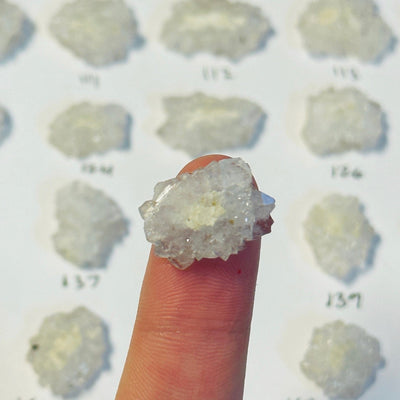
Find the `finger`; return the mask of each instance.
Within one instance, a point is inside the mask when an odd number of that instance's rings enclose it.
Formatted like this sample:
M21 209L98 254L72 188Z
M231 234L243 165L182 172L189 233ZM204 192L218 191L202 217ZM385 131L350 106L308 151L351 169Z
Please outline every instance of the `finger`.
M157 257L152 249L150 256L142 288L136 320L131 343L116 400L242 400L248 343L260 249L260 239L247 243L246 247L237 255L233 255L226 261L219 259L205 259L195 262L186 271L178 270L166 259ZM214 160L219 160L227 157L214 155L199 158L188 164L181 172L191 172L206 165Z

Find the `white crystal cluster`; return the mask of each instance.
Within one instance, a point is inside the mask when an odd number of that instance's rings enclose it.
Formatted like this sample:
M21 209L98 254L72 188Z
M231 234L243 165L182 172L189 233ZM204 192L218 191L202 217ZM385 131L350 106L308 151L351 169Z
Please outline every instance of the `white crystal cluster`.
M378 149L384 134L384 116L380 105L368 99L365 95L355 88L334 89L330 88L310 97L308 101L307 118L302 134L304 140L311 151L318 155L326 155L346 152L352 150L365 151Z
M140 208L140 213L144 220L144 227L147 240L154 244L156 255L167 258L180 269L185 269L195 261L204 258L220 258L226 261L230 255L237 253L244 247L245 243L270 231L270 213L274 207L274 200L258 191L253 185L252 176L249 166L242 160L238 158L215 161L205 167L194 172L180 175L176 178L156 184L153 199L144 203Z
M82 158L89 156L96 153L104 153L112 149L122 149L129 146L129 140L131 120L129 113L122 107L116 104L95 104L84 102L73 105L59 115L53 122L50 127L50 133L49 142L69 157Z
M164 100L164 106L169 118L157 133L162 139L173 148L185 150L190 156L195 156L210 152L217 152L221 150L249 146L262 129L266 115L261 107L247 100L236 98L219 99L205 95L200 92L190 96L180 97L169 97Z
M77 56L94 66L102 66L125 60L129 52L138 40L137 24L133 13L123 0L75 0L64 5L51 21L50 30L60 43L69 49Z
M389 27L380 16L373 0L313 0L308 6L300 18L298 26L305 46L312 55L319 56L348 57L355 57L364 62L371 62L378 61L390 48L394 39L393 35Z
M336 321L315 329L308 349L301 364L301 368L304 374L322 388L325 394L332 399L351 400L359 398L374 380L377 370L381 367L383 360L380 354L380 346L378 340L368 335L362 328L352 324L345 324L341 321Z
M0 108L0 146L2 143L6 138L9 134L11 129L11 120L9 115L7 111L1 105Z
M14 55L17 50L25 45L31 35L33 28L32 24L24 13L15 5L5 0L0 0L0 62L5 60Z
M69 397L75 396L92 384L99 374L107 365L107 359L110 346L105 326L100 318L84 307L79 307L68 313L57 313L45 318L37 335L30 339L30 349L26 358L32 365L39 378L40 385L49 386L54 395Z
M304 224L305 236L313 251L319 266L328 274L345 281L353 278L356 273L368 264L376 234L363 213L361 204L357 198L352 196L344 196L337 194L331 194L323 199L312 207Z
M123 239L128 232L128 224L119 206L101 191L93 188L86 184L78 181L74 181L58 190L56 197L56 215L58 222L58 230L53 237L54 245L57 252L67 260L81 268L97 268L105 266L115 244Z
M174 7L172 17L165 22L162 32L162 39L168 48L185 55L190 55L201 52L206 52L236 60L240 59L263 46L272 30L269 20L263 15L260 9L245 3L222 0L186 0L177 3Z

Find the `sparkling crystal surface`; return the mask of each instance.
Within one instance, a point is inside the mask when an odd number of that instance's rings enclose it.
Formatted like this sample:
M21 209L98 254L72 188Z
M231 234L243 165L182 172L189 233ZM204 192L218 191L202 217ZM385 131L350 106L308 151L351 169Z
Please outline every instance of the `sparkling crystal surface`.
M190 96L180 97L169 97L164 100L164 106L168 115L168 119L162 127L157 132L162 139L173 148L182 149L192 156L196 156L206 153L247 146L251 144L263 126L266 115L258 105L244 99L236 98L219 99L214 97L206 96L200 92Z
M269 217L274 207L274 200L269 197L263 198L262 193L253 187L251 169L242 159L225 159L211 164L190 174L186 173L170 180L158 183L155 188L153 199L144 203L140 208L140 212L144 220L144 227L147 240L154 244L156 255L167 258L176 266L181 269L185 269L195 261L204 258L220 258L226 261L230 255L237 253L244 247L245 243L270 231Z
M138 38L137 25L133 12L123 0L75 0L64 5L51 20L50 30L60 43L69 49L77 56L92 65L97 66L107 65L126 59L129 51L135 44Z
M389 49L394 39L391 30L379 14L375 3L371 0L315 0L310 3L300 18L298 26L305 46L310 53L316 56L355 57L365 62L373 62L379 60Z
M123 239L128 232L128 224L119 206L101 191L93 188L86 184L78 181L74 181L60 189L56 196L56 216L59 224L58 229L53 238L55 248L59 254L72 263L81 268L97 268L105 266L115 244Z
M323 155L347 152L351 150L366 151L378 148L384 134L384 129L383 112L380 105L368 99L365 95L355 88L349 88L337 89L330 88L314 96L311 96L308 101L307 120L302 132L303 137L305 142L312 152L318 155Z
M168 48L186 55L190 55L201 52L206 52L236 60L262 47L272 30L269 20L263 15L260 9L249 4L224 0L188 0L179 2L174 6L172 17L165 22L162 33L162 39Z
M372 382L383 360L380 354L380 346L378 340L368 335L362 328L352 324L345 324L341 321L336 321L315 329L308 349L301 364L301 369L305 375L323 389L326 396L332 399L352 400L360 397Z
M6 109L1 106L0 107L0 145L1 145L3 141L7 138L11 130L11 120L9 115Z
M53 122L50 127L50 132L49 142L69 157L83 158L89 156L95 153L103 153L113 149L122 149L129 146L130 124L130 116L124 108L115 104L95 104L84 102L70 107L58 116Z
M29 38L33 30L33 26L25 14L15 5L5 0L0 0L0 62L5 60L14 55L17 50L25 45Z
M92 384L102 370L107 364L110 345L105 326L100 318L84 307L79 307L68 313L57 313L45 318L37 335L31 338L30 343L31 347L26 358L32 365L39 378L40 385L49 386L53 394L68 397L75 396Z
M318 263L325 272L339 279L346 280L352 278L354 274L367 265L376 234L364 215L362 211L362 207L358 199L352 196L344 196L337 194L333 194L326 197L312 207L304 224L305 236L311 247Z

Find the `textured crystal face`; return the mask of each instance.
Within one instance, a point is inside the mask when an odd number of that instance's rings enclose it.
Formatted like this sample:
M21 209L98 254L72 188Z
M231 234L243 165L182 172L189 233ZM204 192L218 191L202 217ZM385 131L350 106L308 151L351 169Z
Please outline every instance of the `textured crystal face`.
M4 108L0 106L0 146L4 140L9 136L11 129L11 119L8 113Z
M125 60L129 51L135 44L138 38L137 25L134 15L131 9L127 6L123 0L75 0L75 1L65 4L53 18L50 25L50 30L60 43L69 49L77 56L83 59L90 64L96 66L102 66Z
M23 12L16 6L5 0L0 0L0 62L4 61L15 54L17 50L24 46L29 39L33 31L33 25Z
M311 2L300 18L298 26L305 46L310 53L316 56L355 57L365 62L373 62L379 60L389 49L394 39L391 30L378 13L375 3L371 0L316 0Z
M53 238L55 248L59 254L72 263L81 268L97 268L106 266L108 259L115 244L123 239L128 232L128 224L119 206L101 191L79 181L75 181L65 186L58 191L56 197L56 216L59 224L58 229Z
M380 346L378 341L369 335L361 328L352 324L345 324L341 321L334 321L314 330L309 347L301 364L301 369L305 375L323 389L327 397L334 399L353 400L361 396L375 377L377 371L382 364L383 360L380 354Z
M311 247L318 263L325 272L339 279L344 280L352 279L357 272L370 262L369 258L373 249L374 242L377 236L362 211L362 207L358 199L352 196L344 196L337 194L333 194L326 197L320 202L312 207L304 224L305 236Z
M162 139L173 148L184 150L192 157L211 152L247 146L251 144L263 127L266 115L259 106L249 101L238 98L219 99L199 93L189 96L183 97L169 97L164 100L164 106L168 115L168 119L162 127L157 132Z
M259 8L243 3L224 0L188 0L177 3L174 7L172 16L164 25L161 38L168 48L186 55L190 55L201 52L206 52L236 60L243 58L247 54L257 50L262 47L270 34L272 29L268 19L264 16Z
M270 214L274 207L274 200L258 191L253 185L252 176L249 166L242 160L238 159L226 159L211 163L207 166L192 173L186 173L167 181L159 183L155 187L153 199L144 203L140 208L140 213L144 220L144 228L148 242L154 243L156 255L167 258L179 269L185 269L195 261L204 258L220 258L226 261L230 255L238 253L244 246L246 241L250 241L270 231Z
M96 153L104 153L112 149L121 149L129 147L129 140L131 120L130 116L124 108L115 104L107 104L103 105L84 102L70 107L58 116L53 122L50 127L50 132L49 142L66 155L71 157L82 158L89 156Z
M26 358L32 365L39 378L40 385L49 387L54 394L69 397L75 396L92 384L102 370L107 366L110 349L109 340L105 326L100 318L85 308L80 306L69 313L57 313L45 318L37 335L31 338L30 343L31 348Z
M366 151L379 148L384 134L384 119L383 112L379 104L369 100L363 93L353 88L336 89L331 88L311 97L308 101L307 120L302 132L304 140L311 151L318 155L325 155L346 152L352 150Z

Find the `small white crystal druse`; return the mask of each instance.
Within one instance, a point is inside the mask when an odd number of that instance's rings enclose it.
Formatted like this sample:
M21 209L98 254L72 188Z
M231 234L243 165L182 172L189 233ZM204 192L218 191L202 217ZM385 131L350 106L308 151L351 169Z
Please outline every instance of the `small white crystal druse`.
M298 26L305 46L310 53L316 56L355 57L364 62L373 62L379 60L389 49L394 39L391 30L378 13L375 3L371 0L316 0L311 2L300 18Z
M5 60L14 55L17 50L25 45L29 39L33 30L33 26L31 22L27 17L16 5L12 4L5 0L0 0L0 62Z
M145 202L140 208L140 213L144 220L144 226L147 240L155 245L155 251L158 256L168 258L178 269L185 269L195 261L204 258L220 258L226 261L230 255L238 253L244 246L246 241L250 241L270 231L270 213L274 207L274 200L258 191L253 185L252 176L249 166L242 160L238 158L215 161L203 168L191 173L185 173L173 179L158 183L155 188L153 200Z
M49 141L52 144L67 156L78 158L84 158L96 153L104 153L112 149L123 149L129 147L129 140L131 120L129 113L122 107L116 104L95 104L84 102L70 107L58 116L53 122L50 127L50 134Z
M308 101L307 120L302 132L302 135L306 144L312 152L318 155L325 155L341 153L353 150L366 151L379 148L379 144L384 134L384 129L383 112L380 105L370 100L362 93L354 88L335 89L330 88L314 96L311 96Z
M0 146L2 143L8 136L10 132L11 128L11 119L7 111L0 104Z
M55 248L59 254L72 263L81 268L97 268L105 266L115 244L123 239L128 232L127 221L118 205L101 191L97 190L82 182L75 181L58 190L56 197L56 216L59 224L58 229L53 238Z
M377 371L382 365L383 360L380 354L380 346L378 340L368 335L362 328L352 324L345 324L341 321L336 321L315 329L308 349L301 364L301 369L305 375L323 389L325 394L331 399L354 400L361 396L374 379Z
M137 25L133 12L122 0L75 0L63 6L53 18L50 25L50 30L60 43L71 50L74 54L94 66L102 66L125 60L129 51L133 47L138 38Z
M206 52L236 60L243 58L247 54L257 50L263 46L272 30L269 20L264 16L259 8L243 3L224 0L185 0L176 4L173 9L173 15L164 25L161 38L168 48L186 55L190 55L201 52Z
M45 318L37 335L31 338L30 343L31 349L26 357L39 377L39 383L43 386L49 386L52 392L56 395L67 397L75 396L92 384L99 374L107 365L110 346L106 328L101 319L84 307L79 307L68 313L57 313Z
M358 199L352 196L344 196L337 194L333 194L326 197L320 202L313 206L308 215L304 224L305 236L311 247L318 263L325 272L337 278L345 281L354 277L355 273L366 265L371 252L376 234L363 213L361 205Z
M238 98L217 99L200 93L184 97L169 97L164 100L164 106L168 115L168 120L157 132L162 139L173 148L182 149L192 156L197 156L205 153L247 146L252 142L262 128L266 115L262 108L252 102Z

